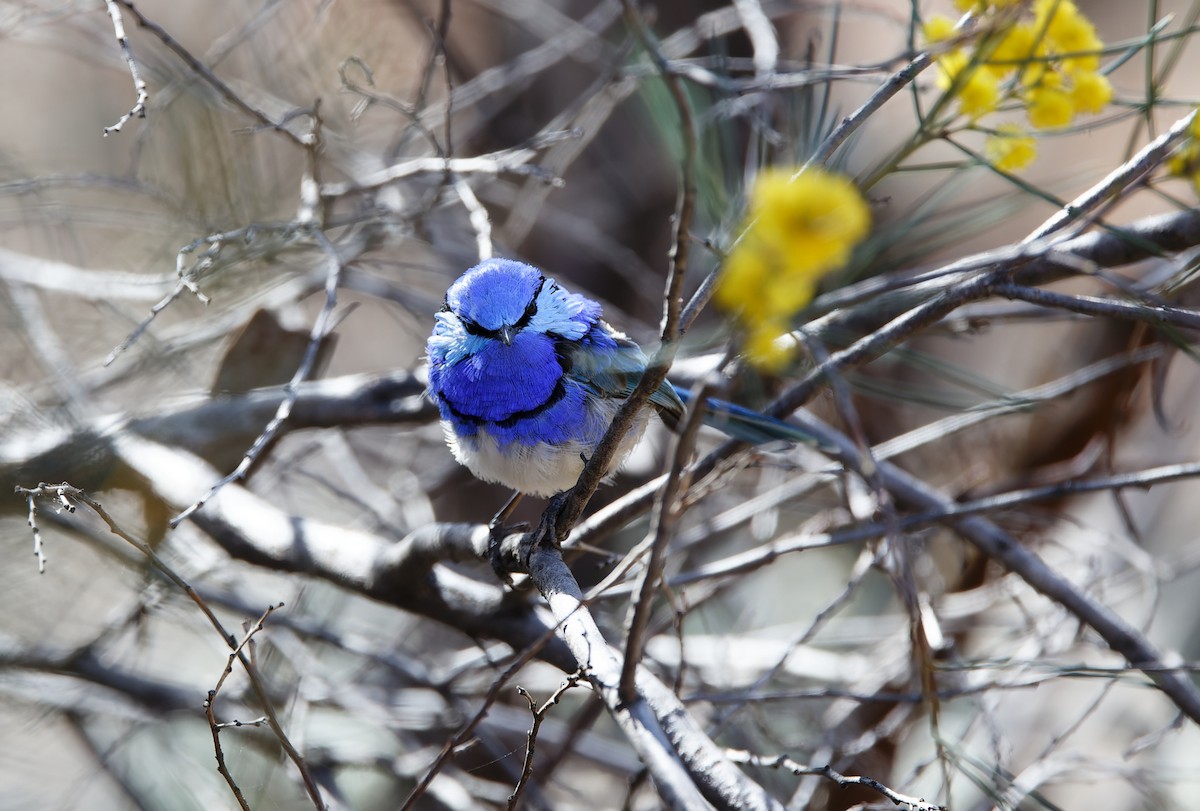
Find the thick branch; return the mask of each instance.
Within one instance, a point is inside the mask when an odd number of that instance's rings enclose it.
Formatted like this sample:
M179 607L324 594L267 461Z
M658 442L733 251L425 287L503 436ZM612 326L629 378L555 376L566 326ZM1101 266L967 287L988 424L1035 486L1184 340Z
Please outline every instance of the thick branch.
M184 448L223 470L236 463L244 451L272 417L287 394L281 386L230 397L208 398L162 411L150 417L128 418L112 415L101 416L81 426L55 428L27 436L11 435L0 445L0 490L10 491L17 485L27 485L41 481L69 481L85 490L102 489L119 465L111 444L112 437L127 432L166 446ZM436 408L423 396L424 381L404 371L383 375L356 375L301 384L289 421L282 428L283 433L297 429L390 424L424 424L436 419ZM19 506L0 501L4 509L15 510Z
M236 484L225 488L195 515L195 523L233 556L278 571L291 571L325 579L380 601L435 620L470 635L500 639L517 650L542 641L553 624L532 606L499 588L450 571L439 561L479 559L486 553L487 530L484 526L443 524L422 528L397 545L361 531L345 529L285 513ZM667 688L642 669L637 676L637 702L624 706L617 696L621 661L605 642L587 612L580 609L581 592L556 551L538 548L531 559L531 572L546 596L566 642L551 638L540 657L569 673L582 665L653 775L664 796L673 797L676 808L707 808L695 786L701 785L705 797L723 807L778 809L778 804L723 757ZM195 457L124 433L114 443L123 461L145 479L159 496L171 504L187 503L216 477L216 472Z
M195 515L195 523L233 557L277 571L288 571L328 580L379 601L437 621L475 637L499 639L517 650L540 642L552 626L524 601L489 583L482 582L433 564L440 560L479 559L486 551L487 527L461 524L434 524L416 531L398 544L368 533L288 514L238 485L227 487ZM188 504L220 476L197 457L127 434L116 437L115 446L123 462L136 473L169 505ZM577 666L566 647L553 640L542 652L542 658L569 673Z
M707 807L705 799L720 808L783 810L783 806L734 766L703 732L670 689L643 668L637 670L635 701L623 702L620 693L622 661L604 639L583 602L583 594L557 549L548 544L539 544L530 559L530 575L543 594L561 628L561 634L584 673L653 776L658 791L671 808Z

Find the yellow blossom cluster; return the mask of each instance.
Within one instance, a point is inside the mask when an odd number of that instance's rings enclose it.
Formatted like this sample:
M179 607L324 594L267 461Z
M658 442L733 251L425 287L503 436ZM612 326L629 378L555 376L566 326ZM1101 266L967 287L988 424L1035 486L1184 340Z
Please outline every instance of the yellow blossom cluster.
M1188 137L1177 151L1169 157L1166 163L1167 169L1172 175L1190 180L1197 194L1200 195L1200 109L1193 116L1188 132Z
M846 264L855 246L866 236L870 226L870 209L855 185L846 177L820 169L809 169L799 173L779 167L760 172L748 194L748 207L739 240L727 257L713 297L718 305L735 314L746 333L746 355L759 369L776 370L789 359L792 346L779 339L789 330L792 317L812 300L821 277Z
M1066 128L1078 114L1098 114L1111 101L1113 90L1107 78L1099 72L1102 43L1093 25L1072 0L954 0L958 9L978 15L975 30L985 32L943 52L937 59L937 86L957 99L959 112L974 121L999 109L1002 104L1014 102L1025 111L1029 126L1036 130ZM997 129L984 151L997 167L1010 172L1021 169L1036 157L1036 147L1032 138L1013 128ZM931 44L953 41L956 26L948 17L932 16L923 27L925 40Z

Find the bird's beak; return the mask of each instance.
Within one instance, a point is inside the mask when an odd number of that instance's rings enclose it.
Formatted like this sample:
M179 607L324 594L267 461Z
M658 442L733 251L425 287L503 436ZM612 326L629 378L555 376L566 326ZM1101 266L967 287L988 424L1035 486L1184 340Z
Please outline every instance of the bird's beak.
M515 334L509 326L504 326L499 329L499 337L505 346L511 346Z

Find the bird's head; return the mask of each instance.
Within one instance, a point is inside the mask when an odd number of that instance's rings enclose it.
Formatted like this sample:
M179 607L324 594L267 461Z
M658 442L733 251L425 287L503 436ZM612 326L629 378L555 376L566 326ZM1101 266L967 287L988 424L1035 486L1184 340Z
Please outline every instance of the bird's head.
M499 341L509 346L519 333L530 326L539 309L539 297L548 280L538 269L523 263L506 259L489 259L471 268L448 289L443 310L456 316L465 332L471 335Z
M568 293L534 266L510 259L488 259L471 268L449 287L434 339L461 336L460 350L451 354L474 354L467 344L477 347L483 342L495 341L510 347L523 334L534 333L558 339L579 340L600 317L600 305L581 296Z

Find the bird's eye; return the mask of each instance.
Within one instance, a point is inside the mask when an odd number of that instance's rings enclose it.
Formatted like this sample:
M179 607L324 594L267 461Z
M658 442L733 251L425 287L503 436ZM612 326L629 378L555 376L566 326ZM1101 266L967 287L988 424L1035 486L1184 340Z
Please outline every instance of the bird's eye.
M521 317L518 321L513 324L513 330L518 331L526 327L537 313L537 299L541 292L546 281L545 277L542 276L537 287L533 293L530 300Z
M527 306L521 317L513 326L513 331L518 331L526 327L537 312L537 308L536 299L533 299Z

